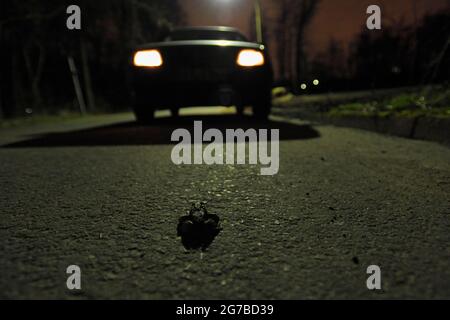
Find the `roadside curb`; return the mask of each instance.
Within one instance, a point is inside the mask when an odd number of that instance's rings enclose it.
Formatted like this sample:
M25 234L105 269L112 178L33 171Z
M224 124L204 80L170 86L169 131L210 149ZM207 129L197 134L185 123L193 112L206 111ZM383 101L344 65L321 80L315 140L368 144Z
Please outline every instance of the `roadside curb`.
M412 139L432 141L444 144L450 146L450 119L433 118L427 117L411 118L389 117L391 118L368 117L350 116L352 117L340 117L324 116L319 119L313 119L341 127L350 127L395 136Z

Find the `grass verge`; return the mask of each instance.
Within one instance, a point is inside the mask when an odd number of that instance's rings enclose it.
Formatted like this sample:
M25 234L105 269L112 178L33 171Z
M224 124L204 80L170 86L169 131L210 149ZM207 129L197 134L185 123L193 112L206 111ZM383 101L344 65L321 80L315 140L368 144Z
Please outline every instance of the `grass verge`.
M450 90L443 86L424 89L419 93L402 93L386 99L361 102L355 102L342 104L332 108L328 111L328 115L334 117L347 117L351 116L368 117L388 118L392 117L413 118L421 117L444 118L450 118Z

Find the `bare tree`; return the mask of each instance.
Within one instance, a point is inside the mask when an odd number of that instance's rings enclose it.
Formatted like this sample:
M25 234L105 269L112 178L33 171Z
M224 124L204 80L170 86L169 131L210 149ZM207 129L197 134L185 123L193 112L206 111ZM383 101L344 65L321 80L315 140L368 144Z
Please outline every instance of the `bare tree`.
M279 40L277 50L279 65L279 69L280 75L283 80L288 78L287 70L287 66L289 62L288 44L289 34L289 25L288 20L290 11L289 4L290 0L280 0L280 10L277 22L276 31L279 37Z
M42 103L42 99L40 87L40 83L42 78L43 69L46 58L46 51L45 47L42 43L37 41L33 43L35 41L31 41L24 45L23 50L23 55L28 79L30 84L33 101L33 107L40 107ZM35 60L33 64L33 57L37 57Z
M53 7L42 5L39 2L21 3L20 4L9 2L6 7L14 13L1 19L0 20L0 27L2 31L8 34L8 38L13 50L13 57L11 61L13 69L12 75L13 89L15 101L23 101L22 97L24 90L28 89L31 94L31 105L35 108L40 107L42 103L41 83L45 65L48 54L48 22L58 16L63 10L62 6ZM24 70L24 80L26 79L26 86L22 86L20 70ZM20 30L22 33L20 38L15 30ZM20 56L23 60L19 62Z
M306 44L305 37L307 28L315 14L319 0L280 0L280 6L276 29L280 40L278 44L278 56L280 68L280 74L282 78L290 80L294 88L297 88L301 74L305 71L306 67L305 44Z
M80 84L87 101L89 111L94 111L96 99L98 105L112 110L128 102L126 84L129 56L136 45L162 38L174 24L179 23L182 16L178 0L75 0L82 10L82 30L69 30L65 29L66 9L73 2L69 0L30 0L26 1L2 0L0 4L0 45L2 49L0 63L0 113L7 117L21 114L25 106L34 106L36 113L54 111L69 104L73 97L73 88L67 63L67 57L71 57L79 64ZM100 104L101 100L110 104Z
M294 3L294 9L293 7L294 15L293 22L296 30L295 45L295 59L292 66L293 68L292 72L293 76L293 87L297 89L299 84L300 78L303 72L307 72L306 62L305 45L306 41L305 38L306 34L306 30L312 19L316 11L319 0L295 0Z

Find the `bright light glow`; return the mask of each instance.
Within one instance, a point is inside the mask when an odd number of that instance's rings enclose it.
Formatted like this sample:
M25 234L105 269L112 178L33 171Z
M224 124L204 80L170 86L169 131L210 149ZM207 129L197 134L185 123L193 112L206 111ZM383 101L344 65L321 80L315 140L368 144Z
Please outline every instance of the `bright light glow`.
M134 58L134 65L138 67L149 67L151 68L158 67L162 66L163 62L162 57L159 51L157 50L142 50L144 51L139 51L135 53Z
M307 89L307 85L303 83L302 85L301 83L301 88L302 90L306 90Z
M230 43L230 41L222 40L218 40L217 43L218 45L224 47L229 45Z
M260 51L250 49L246 49L241 51L240 52L237 59L237 63L239 66L248 67L253 67L260 66L264 65L265 61L264 56Z
M319 80L315 79L313 82L314 87L315 86L318 86L320 84Z

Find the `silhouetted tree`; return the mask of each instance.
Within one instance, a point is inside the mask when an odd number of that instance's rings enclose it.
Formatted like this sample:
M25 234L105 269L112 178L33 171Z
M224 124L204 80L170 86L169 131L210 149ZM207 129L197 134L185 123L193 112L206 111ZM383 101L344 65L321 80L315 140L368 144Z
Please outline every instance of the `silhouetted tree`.
M315 14L319 1L317 0L280 0L279 5L280 6L276 29L279 36L278 47L278 55L281 77L284 78L289 78L294 88L297 89L299 85L300 77L306 71L307 67L305 50L306 38L306 32L307 28Z
M417 73L414 78L414 82L419 83L428 83L449 81L450 59L450 9L437 14L426 16L423 22L416 31L414 38L417 44L417 54L416 64L414 67Z
M367 88L376 88L424 84L448 81L450 66L449 62L450 52L450 14L445 11L424 18L417 28L413 26L408 27L400 23L384 29L380 32L374 32L364 29L351 45L349 61L354 80L360 86Z
M349 66L348 66L346 54L342 43L332 38L329 43L326 51L318 55L313 59L311 59L310 66L310 72L311 77L305 80L311 82L315 79L320 79L320 86L312 89L319 91L330 90L341 90L348 89Z
M9 116L22 113L25 107L32 107L37 111L50 111L48 107L68 103L74 95L67 60L67 56L72 56L79 67L84 90L91 109L95 106L94 92L102 100L117 104L126 103L125 84L127 65L132 48L139 43L159 39L175 24L182 18L177 0L99 0L95 1L83 0L29 0L25 1L3 0L0 3L0 36L2 56L0 63L1 76L0 93L0 106L4 115ZM80 5L82 12L82 31L69 31L66 27L66 9L70 4ZM4 48L8 48L6 54Z

